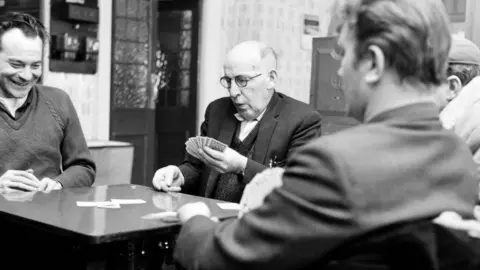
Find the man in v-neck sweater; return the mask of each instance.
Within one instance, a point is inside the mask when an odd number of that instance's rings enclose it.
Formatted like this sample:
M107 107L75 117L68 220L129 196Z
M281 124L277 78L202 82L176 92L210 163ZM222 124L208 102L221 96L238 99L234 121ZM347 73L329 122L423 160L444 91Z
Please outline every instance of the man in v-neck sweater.
M74 187L92 186L95 175L95 166L86 143L76 111L68 95L62 90L45 86L35 85L42 73L42 53L44 41L47 40L48 34L42 24L36 19L30 15L18 13L8 13L0 17L0 192L9 192L13 190L30 191L49 191L55 189Z

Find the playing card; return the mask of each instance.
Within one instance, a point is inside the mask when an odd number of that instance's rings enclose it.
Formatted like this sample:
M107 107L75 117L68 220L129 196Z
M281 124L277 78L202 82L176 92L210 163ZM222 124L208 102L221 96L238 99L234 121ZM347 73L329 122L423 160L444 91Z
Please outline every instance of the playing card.
M196 147L191 144L189 144L188 146L187 144L186 150L189 154L197 158L199 158L199 157L196 151Z
M201 143L201 146L202 148L207 145L207 137L203 137L203 135L200 139Z
M226 210L240 210L240 204L236 203L217 203L217 204L221 209Z
M142 199L112 199L110 200L114 203L123 204L142 204L146 203L146 201Z
M206 141L207 137L202 136L198 139L200 139L200 145L203 149L204 146L206 146Z
M195 138L189 138L185 144L186 146L186 151L191 155L197 158L199 158L199 157L196 151L197 147L196 143L195 142Z
M210 138L208 145L211 148L217 151L223 152L227 146L227 145L219 141L212 138Z
M189 138L185 144L186 146L195 147L196 147L195 142L194 144L194 140L193 138Z
M109 203L98 205L96 206L99 208L119 208L121 207L119 203L111 202Z
M179 222L178 214L177 212L169 211L164 211L166 212L153 213L145 215L141 217L142 219L153 220L160 220L164 222Z
M96 207L96 206L108 203L112 203L109 201L77 201L76 203L78 207Z
M195 145L196 148L201 148L201 141L200 136L196 136L193 141Z

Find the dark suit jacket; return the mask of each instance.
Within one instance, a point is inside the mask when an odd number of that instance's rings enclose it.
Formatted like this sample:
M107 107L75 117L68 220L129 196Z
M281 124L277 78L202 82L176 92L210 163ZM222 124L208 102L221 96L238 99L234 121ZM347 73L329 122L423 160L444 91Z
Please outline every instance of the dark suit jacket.
M276 166L284 166L286 158L291 155L294 150L320 135L321 119L320 114L310 106L280 93L274 93L265 113L259 123L259 131L254 148L252 158L248 160L243 180L246 185L255 175L268 167L270 160L276 160ZM238 120L234 116L236 110L230 98L226 97L214 101L207 107L204 121L201 126L201 136L207 136L216 139L229 145L231 143ZM179 167L185 178L185 184L181 189L185 192L208 197L212 194L215 182L219 173L210 169L193 156L187 155L186 160Z
M300 148L287 162L282 186L273 190L266 198L263 205L239 219L231 219L218 224L203 216L194 217L184 224L178 237L174 256L181 264L189 269L307 269L328 257L331 252L340 250L350 240L388 225L434 217L446 210L453 210L466 217L471 217L477 191L476 169L468 148L463 141L452 132L445 130L439 120L437 107L430 103L417 103L381 113L367 123L327 136L323 136Z

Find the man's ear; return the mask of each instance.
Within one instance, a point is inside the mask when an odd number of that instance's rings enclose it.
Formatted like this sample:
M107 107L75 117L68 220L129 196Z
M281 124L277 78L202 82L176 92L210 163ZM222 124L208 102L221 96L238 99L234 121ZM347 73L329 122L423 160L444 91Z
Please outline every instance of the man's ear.
M463 87L462 83L458 76L454 75L452 75L447 78L449 89L447 95L447 100L450 101L454 99L459 93Z
M376 45L370 45L368 49L368 53L361 62L362 67L366 73L365 78L366 83L373 84L377 83L383 75L385 71L385 56L382 50Z
M271 90L269 89L274 89L276 84L277 76L278 76L276 70L271 70L268 75L268 89Z

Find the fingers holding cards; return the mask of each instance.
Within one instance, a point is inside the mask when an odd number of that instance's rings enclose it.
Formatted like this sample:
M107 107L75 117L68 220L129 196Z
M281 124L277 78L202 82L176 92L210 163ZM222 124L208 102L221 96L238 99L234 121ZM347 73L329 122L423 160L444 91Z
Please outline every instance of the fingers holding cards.
M222 152L227 148L227 145L219 141L209 137L201 136L197 136L195 137L189 138L189 140L185 143L186 147L186 151L191 155L199 159L200 159L200 157L197 151L197 150L207 146L212 149L217 151Z
M221 142L214 139L210 139L208 144L207 146L213 149L218 151L223 152L227 146L227 145Z

